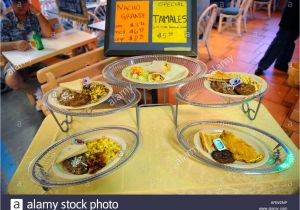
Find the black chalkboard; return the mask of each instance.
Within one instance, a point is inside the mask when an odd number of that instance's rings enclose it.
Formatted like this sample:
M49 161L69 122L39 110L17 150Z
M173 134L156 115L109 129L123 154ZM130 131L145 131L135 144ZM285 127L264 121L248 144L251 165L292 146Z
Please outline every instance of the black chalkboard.
M67 17L73 19L77 21L83 22L87 22L89 20L86 5L86 1L84 0L56 0L57 6L58 6L59 14L64 17Z
M150 54L177 54L195 57L197 56L197 4L195 0L116 0L107 2L106 26L105 31L105 56L122 56Z

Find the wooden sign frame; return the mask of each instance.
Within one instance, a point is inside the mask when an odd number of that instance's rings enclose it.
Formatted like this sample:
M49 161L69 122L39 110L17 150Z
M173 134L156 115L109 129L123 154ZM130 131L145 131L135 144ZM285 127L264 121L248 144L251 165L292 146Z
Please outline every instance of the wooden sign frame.
M153 28L152 24L153 12L154 9L153 4L154 1L161 2L172 2L169 0L115 0L113 1L108 1L107 4L106 25L105 32L105 43L104 48L106 56L132 56L136 55L157 54L182 55L193 57L197 57L198 54L197 49L197 44L198 40L197 33L197 1L193 0L179 0L175 2L186 2L187 6L187 29L189 36L186 43L165 43L151 42L155 39L152 38ZM117 2L137 2L141 2L148 1L150 6L149 7L149 15L148 38L148 42L138 42L140 43L130 42L115 42L115 29L116 14Z
M82 9L83 11L83 15L81 15L73 13L66 12L60 9L62 8L59 7L59 3L57 3L61 0L56 0L57 7L59 12L59 15L66 18L69 18L78 22L80 22L88 24L89 22L89 16L88 11L86 5L86 0L80 0Z

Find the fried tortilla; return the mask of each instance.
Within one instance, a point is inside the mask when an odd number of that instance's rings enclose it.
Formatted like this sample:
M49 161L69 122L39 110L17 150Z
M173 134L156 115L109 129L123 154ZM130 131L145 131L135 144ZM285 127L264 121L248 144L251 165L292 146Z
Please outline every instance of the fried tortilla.
M210 134L202 132L200 132L199 135L200 135L200 139L202 147L206 152L210 153L214 151L215 150L213 145L213 141L215 138L219 138L221 134L221 133Z
M222 71L216 70L218 71L215 71L210 74L206 75L206 78L211 81L214 81L227 82L234 77L234 76Z
M84 84L83 86L83 84L82 79L78 79L73 81L61 83L60 82L59 86L65 89L68 89L75 92L80 93L82 92Z

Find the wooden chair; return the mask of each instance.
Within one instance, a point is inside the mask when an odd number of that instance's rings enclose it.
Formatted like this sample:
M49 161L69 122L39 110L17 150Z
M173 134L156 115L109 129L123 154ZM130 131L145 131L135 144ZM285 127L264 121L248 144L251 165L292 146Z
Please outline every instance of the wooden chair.
M209 58L212 59L212 56L210 48L209 39L212 27L214 24L217 16L217 12L218 8L216 4L212 4L203 12L199 18L198 23L198 37L200 37L202 33L202 37L198 42L198 49L201 47L206 47L208 52Z
M220 32L222 31L223 19L226 18L227 18L227 27L232 25L232 19L236 19L236 23L237 31L238 36L241 36L242 24L243 21L243 24L245 32L247 32L247 28L246 24L247 18L247 14L251 4L252 0L239 0L235 1L233 0L230 7L222 9L220 12L220 17L219 21L218 32Z
M253 9L252 7L253 12L252 13L254 17L255 14L257 4L258 5L263 6L267 6L268 13L268 17L271 18L271 10L272 0L254 0L253 5Z
M38 82L42 84L41 89L44 94L53 89L57 87L59 83L64 82L75 80L80 78L89 77L93 80L98 80L102 78L102 69L108 64L119 59L115 57L107 58L104 55L104 49L103 47L77 56L69 59L50 66L42 69L37 72L37 76ZM49 112L43 105L41 100L37 103L39 108L43 111L46 116Z
M99 19L103 21L104 20L106 19L106 6L104 5L99 4L95 9L94 11L94 15L98 17Z
M80 22L73 21L73 28L75 28L79 30L82 30L86 32L90 32L89 31L88 25L91 24L99 22L100 20L95 14L89 11L88 14L89 18L89 22L88 24L84 23L80 23Z

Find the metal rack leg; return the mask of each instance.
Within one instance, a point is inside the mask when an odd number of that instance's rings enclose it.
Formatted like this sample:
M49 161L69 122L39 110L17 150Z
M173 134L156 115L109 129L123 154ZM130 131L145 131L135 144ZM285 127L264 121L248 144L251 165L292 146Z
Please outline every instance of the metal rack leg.
M137 130L139 134L140 126L140 120L139 113L140 115L139 110L139 106L136 106L136 116Z
M175 118L174 120L175 128L179 127L178 126L178 119L179 105L178 100L176 100L176 105Z
M163 97L164 101L164 104L166 104L166 99L167 89L166 88L162 91L164 91L164 99Z
M63 133L64 132L68 132L69 130L69 124L71 124L73 119L72 120L72 116L67 115L65 116L65 120L64 120L60 123L56 116L55 116L54 112L50 110L50 112L57 124ZM65 123L65 129L63 126Z
M146 89L143 89L143 94L144 100L144 104L147 104L147 100Z
M169 105L171 109L173 118L173 124L175 121L175 116L176 118L175 114L176 115L173 105L169 103L166 103L166 105Z
M256 110L251 108L248 102L243 104L242 105L242 110L247 116L250 120L255 120L257 116L259 109L260 108L263 97L260 97L258 104L256 108Z
M47 176L47 172L45 171L43 166L41 164L37 163L36 165L39 169L41 174L42 172L43 176ZM46 192L50 190L50 188L45 186L41 186L44 191Z

